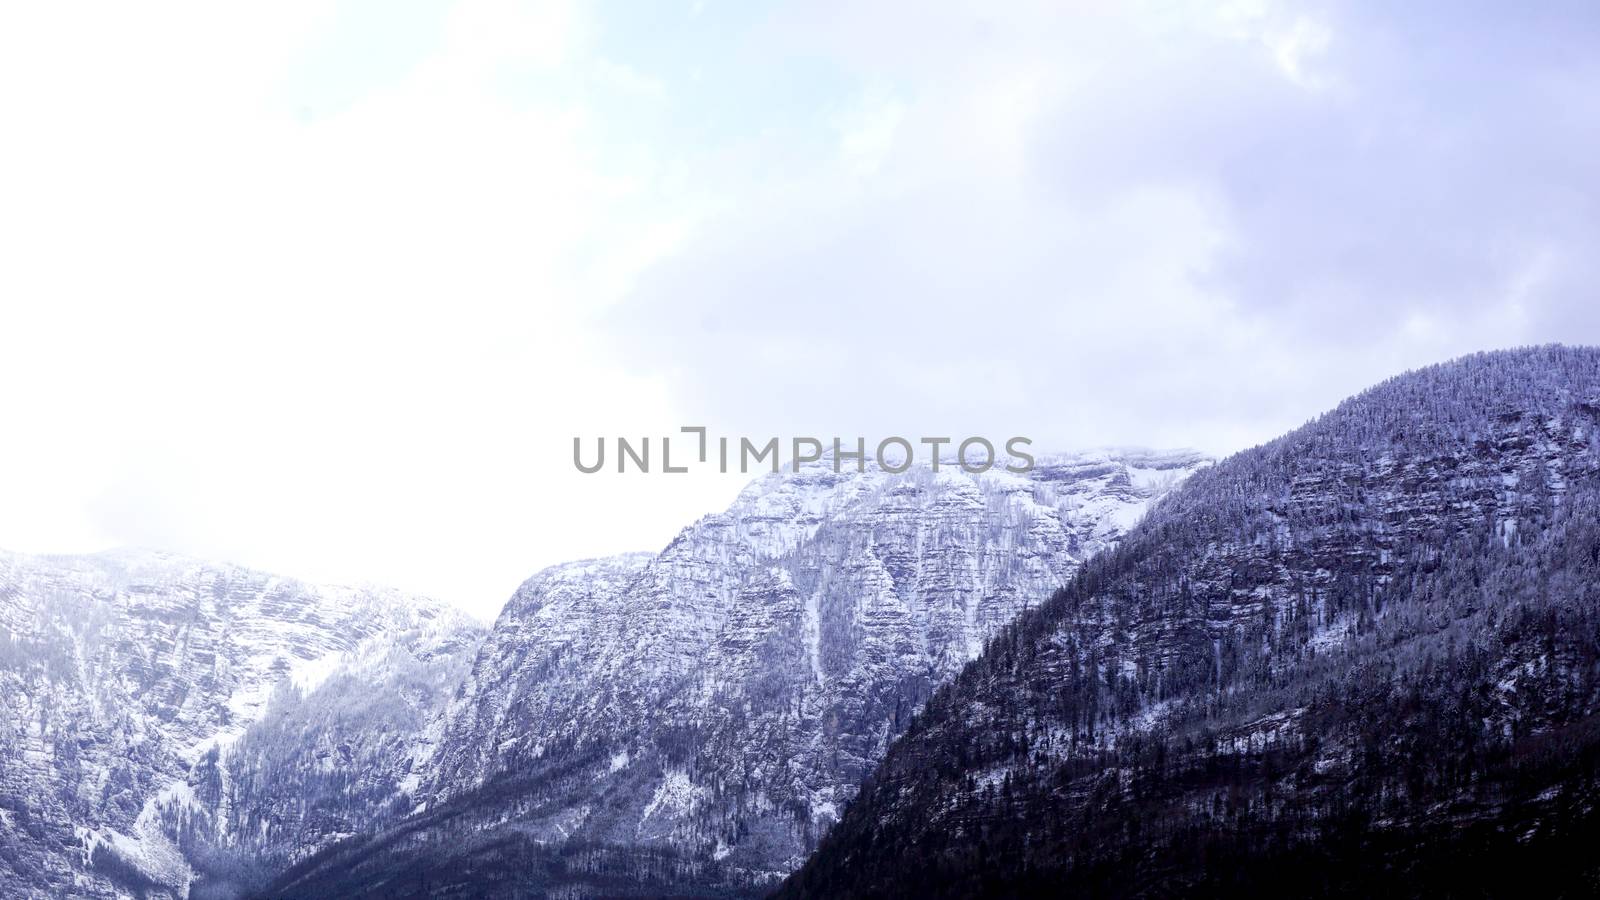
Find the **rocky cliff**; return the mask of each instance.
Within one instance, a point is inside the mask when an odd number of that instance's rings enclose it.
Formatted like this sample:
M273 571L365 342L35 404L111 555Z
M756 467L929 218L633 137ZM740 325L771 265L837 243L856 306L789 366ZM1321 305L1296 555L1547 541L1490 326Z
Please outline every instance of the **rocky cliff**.
M419 816L311 860L277 884L281 896L359 895L379 890L419 896L457 886L485 896L501 891L552 889L572 894L753 891L797 866L930 693L975 656L998 629L1066 583L1084 560L1113 544L1153 500L1210 462L1199 454L1126 451L1043 458L1029 474L968 474L952 464L901 473L834 471L831 459L759 478L727 510L693 524L659 554L559 566L530 579L507 605L477 658L444 730L427 806Z
M412 761L426 756L424 719L444 708L439 682L456 680L482 629L438 603L382 589L322 587L239 568L144 551L77 557L0 555L0 894L19 897L180 897L212 891L234 894L260 863L269 869L371 822L414 777ZM314 699L339 695L366 705L371 717L395 716L405 731L339 729L337 714L311 721ZM304 772L338 770L367 785L371 794L305 790ZM319 794L337 793L341 819L331 821L316 812ZM351 689L363 685L390 686L393 697Z

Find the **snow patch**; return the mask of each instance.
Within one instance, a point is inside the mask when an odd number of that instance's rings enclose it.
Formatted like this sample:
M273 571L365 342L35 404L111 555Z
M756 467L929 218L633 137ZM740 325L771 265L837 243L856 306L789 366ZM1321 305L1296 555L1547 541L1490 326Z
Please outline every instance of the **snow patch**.
M694 785L684 770L669 770L646 807L641 818L641 825L659 812L677 815L685 815L693 811L704 791Z

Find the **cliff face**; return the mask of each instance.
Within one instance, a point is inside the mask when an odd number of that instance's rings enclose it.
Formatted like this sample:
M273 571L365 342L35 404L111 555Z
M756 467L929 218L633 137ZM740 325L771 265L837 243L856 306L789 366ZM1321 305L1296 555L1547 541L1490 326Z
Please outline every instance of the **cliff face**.
M574 892L749 890L796 867L931 691L979 653L987 637L1066 582L1085 558L1113 544L1155 498L1210 461L1195 453L1114 452L1042 459L1029 474L967 474L950 464L900 473L835 471L828 461L758 479L727 510L690 525L662 553L559 566L531 578L505 606L449 714L423 814L309 863L277 884L284 895L328 896L374 890L423 892L459 882L482 894L546 885ZM438 849L426 862L413 857L421 847ZM505 875L504 885L483 880L490 870Z
M1473 357L1392 379L1282 439L1223 461L1174 492L1114 551L1092 561L1069 587L1012 626L928 704L813 859L784 886L784 897L1029 895L1044 891L1130 897L1188 892L1299 895L1511 890L1519 873L1535 870L1576 891L1597 874L1580 844L1596 825L1600 715L1600 351L1546 348Z
M261 743L249 728L271 710L289 709L331 675L349 679L348 654L398 644L435 660L474 649L480 628L436 603L384 590L322 587L229 566L152 553L121 552L83 557L32 557L0 553L0 891L9 896L186 896L219 858L211 851L244 841L286 856L312 849L327 836L321 826L291 813L264 827L234 814L250 809L249 784L278 790L277 774L255 770L233 750ZM316 735L296 734L295 741L315 741Z

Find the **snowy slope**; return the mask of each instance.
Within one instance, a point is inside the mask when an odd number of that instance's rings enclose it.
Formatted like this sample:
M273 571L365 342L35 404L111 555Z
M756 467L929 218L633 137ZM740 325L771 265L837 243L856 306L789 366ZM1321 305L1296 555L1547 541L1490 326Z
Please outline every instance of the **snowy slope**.
M426 813L391 833L445 848L439 857L404 861L420 884L432 884L481 846L512 880L533 878L497 835L555 854L587 853L579 873L564 862L549 874L552 884L582 881L601 893L729 885L740 891L798 866L929 693L977 655L996 630L1061 586L1087 557L1111 545L1159 495L1210 462L1195 452L1108 451L1047 458L1026 475L921 466L904 473L834 471L828 460L759 478L725 511L694 522L660 553L560 566L531 578L508 603L480 652L444 730ZM331 896L396 885L394 869L363 848L346 848L280 882L284 896Z
M433 659L471 655L479 627L435 602L384 589L316 586L240 568L152 552L120 551L81 557L0 554L0 892L7 896L185 896L196 875L198 850L214 842L231 843L227 808L236 777L253 773L228 767L229 752L270 708L289 708L330 678L351 679L352 652L361 651L369 661L397 644ZM315 837L301 833L290 844Z

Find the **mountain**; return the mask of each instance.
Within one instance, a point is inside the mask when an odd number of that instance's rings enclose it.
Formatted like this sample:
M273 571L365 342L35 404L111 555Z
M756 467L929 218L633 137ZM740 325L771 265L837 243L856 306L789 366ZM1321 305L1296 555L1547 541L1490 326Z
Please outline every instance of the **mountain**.
M318 586L226 565L149 552L121 551L89 556L34 556L0 553L0 893L8 897L171 898L233 895L327 842L382 820L420 776L420 761L430 753L426 722L437 718L480 638L483 628L436 602L383 589Z
M811 860L782 887L779 897L1252 896L1592 896L1600 885L1592 838L1600 829L1600 349L1546 347L1474 356L1397 377L1354 398L1295 432L1202 471L1158 504L1118 548L1091 561L1069 586L998 634L977 659L929 701Z
M967 474L952 463L891 474L880 470L835 472L830 459L758 478L725 510L689 526L661 553L571 564L544 571L524 584L500 615L449 712L423 807L416 815L312 857L276 881L269 895L288 897L560 894L564 896L752 893L798 866L930 692L968 663L999 628L1064 584L1086 558L1112 545L1155 498L1210 462L1193 452L1119 451L1040 459L1031 472Z

